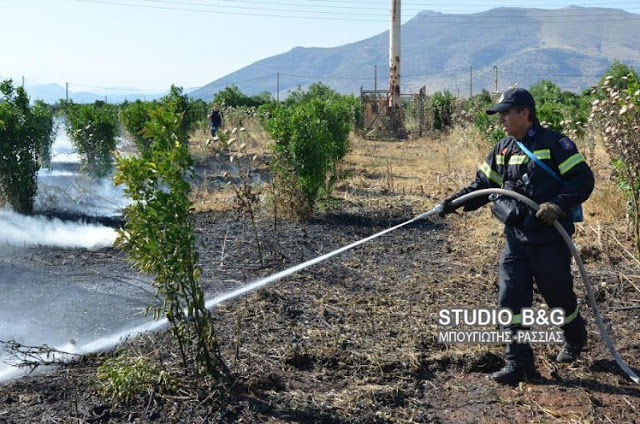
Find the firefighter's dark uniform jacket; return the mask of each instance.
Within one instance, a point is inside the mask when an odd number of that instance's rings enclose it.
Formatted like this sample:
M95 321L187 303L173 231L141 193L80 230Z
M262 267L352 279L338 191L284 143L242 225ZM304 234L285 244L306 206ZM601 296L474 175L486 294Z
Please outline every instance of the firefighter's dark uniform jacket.
M568 343L582 345L586 339L586 329L579 312L570 268L571 256L568 248L555 228L537 219L533 210L528 208L523 222L517 226L505 226L506 242L500 257L499 282L499 307L511 309L515 317L511 324L503 327L515 334L522 329L520 311L525 307L531 307L533 300L533 285L534 279L542 296L550 308L562 308L565 312L564 338ZM456 194L454 198L479 189L500 187L517 191L527 196L537 203L551 202L556 204L568 215L560 221L570 235L574 232L570 209L586 200L594 188L594 178L592 172L572 141L561 134L543 127L535 123L521 142L563 180L563 185L529 158L519 147L515 137L509 136L499 141L478 171L474 182ZM507 359L533 361L533 353L528 343L507 343L506 354ZM466 211L477 209L489 201L488 197L479 197L464 204Z
M593 174L574 144L570 139L557 132L542 127L538 124L534 124L522 141L525 146L562 178L564 185L559 182L531 160L519 147L515 137L509 136L499 141L478 171L474 182L457 193L454 197L459 197L470 192L481 189L502 187L520 192L539 204L546 202L555 203L568 215L560 221L570 235L575 231L569 211L573 207L585 201L594 189L594 179ZM562 239L556 229L538 220L533 210L528 208L523 224L516 227L506 226L505 231L507 238L512 237L526 244L541 244ZM464 206L465 211L475 210L488 202L488 197L479 197L466 202Z

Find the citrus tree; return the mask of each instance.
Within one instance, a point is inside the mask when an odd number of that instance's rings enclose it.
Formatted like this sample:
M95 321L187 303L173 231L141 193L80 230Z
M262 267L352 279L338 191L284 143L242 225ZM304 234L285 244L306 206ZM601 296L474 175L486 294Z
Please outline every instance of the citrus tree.
M0 85L0 192L17 213L32 214L37 187L36 174L40 167L38 159L40 152L49 149L51 144L53 123L50 111L45 110L41 104L31 106L26 91L21 87L14 88L11 80L5 80Z
M116 184L125 184L125 194L134 201L125 210L126 225L115 242L127 252L134 266L154 276L153 285L162 303L148 306L147 311L153 311L155 320L164 315L171 324L171 331L179 345L185 367L194 363L207 374L218 379L224 377L227 371L221 358L215 333L209 313L205 306L204 293L199 283L201 270L197 263L199 259L193 225L189 212L192 206L190 198L191 187L188 180L193 174L193 164L183 131L183 115L165 107L157 106L150 110L150 118L143 127L142 134L151 143L145 155L117 156Z
M322 194L329 195L332 183L336 177L336 165L348 153L349 143L348 135L352 127L352 120L348 101L312 99L293 105L276 108L266 123L266 127L275 142L273 147L275 158L272 165L276 178L275 183L279 183L281 189L290 194L290 199L302 199L298 205L291 205L298 216L303 217L310 215L315 203Z
M117 108L99 101L89 105L70 104L66 111L66 121L67 130L76 150L81 157L81 163L84 170L95 177L103 177L109 174L113 168L113 153L117 146L118 126Z

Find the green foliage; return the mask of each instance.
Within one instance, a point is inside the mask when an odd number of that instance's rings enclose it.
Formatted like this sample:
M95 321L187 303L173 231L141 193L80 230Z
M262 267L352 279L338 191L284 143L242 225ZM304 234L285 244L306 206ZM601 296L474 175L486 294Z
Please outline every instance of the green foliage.
M116 148L118 132L118 125L117 110L114 106L105 104L101 101L93 104L81 105L72 104L68 107L66 113L66 125L69 136L72 141L77 152L81 157L81 164L84 171L96 177L103 177L110 174L113 168L112 155Z
M336 177L336 165L347 153L349 146L348 136L351 128L351 118L348 100L338 98L333 100L302 100L297 104L277 108L265 126L276 143L274 147L275 159L272 163L273 170L282 189L289 192L297 191L303 200L302 204L294 206L299 217L308 216L320 194L329 195L332 183Z
M160 100L161 105L168 110L174 113L182 115L180 123L176 134L180 142L186 143L189 139L189 135L195 128L198 122L203 117L202 104L196 101L190 100L186 94L183 94L183 88L172 85L169 93Z
M445 92L435 92L431 98L431 109L433 113L433 129L438 130L444 130L451 127L453 124L453 115L455 108L455 98L447 89Z
M42 167L49 167L51 159L51 147L55 138L54 119L54 115L53 108L48 105L41 100L37 100L33 106L32 109L34 117L37 121L36 125L42 132L41 138L38 151L39 160Z
M152 141L146 134L144 130L147 122L151 120L152 110L160 106L165 109L181 115L181 120L176 135L181 142L185 143L188 141L190 133L200 126L203 118L207 113L207 104L201 100L192 100L185 94L183 94L183 88L172 85L168 94L163 97L157 102L145 102L138 100L132 103L123 106L121 114L121 119L124 126L127 131L132 137L138 151L143 155L148 155Z
M532 95L536 101L536 106L539 107L545 104L550 103L563 103L564 97L560 88L549 80L542 80L530 86L529 91Z
M609 81L608 86L617 90L629 90L629 88L638 82L638 75L634 68L623 63L618 60L615 60L605 71L598 85L602 87L608 79ZM599 94L603 94L601 90Z
M177 381L166 371L162 369L147 358L142 356L133 358L122 353L116 357L108 359L98 368L97 377L100 384L98 392L105 398L109 398L115 405L127 403L138 396L153 392L165 393L174 391L177 386Z
M640 126L640 82L637 75L633 69L624 67L619 63L614 63L607 72L611 74L605 76L596 91L596 98L592 105L592 115L596 128L600 130L605 146L612 160L618 181L618 187L623 190L627 198L629 207L628 216L633 227L636 244L636 255L640 260L640 134L638 130ZM628 74L622 74L623 70Z
M501 126L496 115L487 115L486 111L495 101L487 90L483 90L482 92L474 96L466 101L464 107L466 116L469 116L474 125L484 137L494 144L496 143L506 136L506 135Z
M292 106L316 100L321 100L333 103L341 103L348 107L349 113L351 117L351 121L354 129L363 128L364 124L364 119L362 115L361 107L359 98L353 95L342 95L328 86L321 82L317 82L310 85L306 91L299 87L294 91L289 94L283 103L286 106Z
M123 124L128 133L132 136L135 145L139 152L147 152L151 144L151 140L145 138L143 134L144 125L149 119L152 103L135 100L137 101L124 106L121 112L120 117Z
M217 103L223 106L234 108L243 107L258 107L263 104L271 102L272 98L270 92L263 92L254 96L248 96L241 92L238 87L234 85L231 85L226 87L214 96L214 103Z
M187 179L193 176L193 162L186 144L181 140L183 128L183 113L176 113L172 104L150 110L150 118L142 132L144 137L151 141L147 154L138 156L117 157L116 184L126 184L125 193L134 202L125 209L126 224L124 230L120 230L116 243L127 251L134 266L154 276L153 286L162 303L149 306L148 310L152 310L156 319L165 315L180 346L185 367L191 362L187 358L195 344L195 363L202 367L208 375L219 378L227 372L220 356L215 332L211 324L209 312L205 307L203 291L199 283L200 270L193 226L189 213L192 204L190 200L191 187Z
M574 138L580 138L584 136L587 121L588 101L584 96L578 96L569 92L562 92L560 88L552 82L548 80L542 80L528 88L536 102L537 117L542 124L547 127L557 131L562 132Z
M32 213L37 187L36 173L40 167L38 160L39 152L48 150L51 144L52 132L52 118L40 103L31 108L28 97L23 87L14 88L10 79L0 83L0 147L0 190L2 194L16 212L28 214Z

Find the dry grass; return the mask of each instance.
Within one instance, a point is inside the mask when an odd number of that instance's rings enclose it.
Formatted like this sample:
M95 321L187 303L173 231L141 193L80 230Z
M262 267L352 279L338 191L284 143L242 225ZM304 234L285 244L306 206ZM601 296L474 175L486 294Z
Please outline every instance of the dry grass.
M221 136L230 141L224 143L200 132L191 135L189 147L197 170L197 180L192 193L193 208L195 212L226 211L233 209L236 196L232 187L228 184L219 184L220 177L226 172L232 171L230 156L237 158L238 152L242 151L242 155L251 157L255 156L263 159L262 163L268 158L272 141L267 136L255 117L249 117L245 116L242 122L246 127L230 127L221 129ZM238 121L237 116L233 121ZM212 182L218 180L217 184Z
M381 195L396 196L411 204L419 211L429 210L436 203L471 182L479 166L485 159L492 146L473 128L457 128L441 139L425 138L399 142L371 141L358 138L352 140L352 151L347 157L346 161L352 177L341 182L338 187L345 199L370 198ZM612 179L609 158L601 144L596 144L587 157L596 176L596 186L591 198L584 204L586 223L577 224L576 243L584 246L599 245L603 248L602 239L608 237L603 233L605 227L612 240L607 244L613 248L615 236L625 239L625 200ZM454 251L468 263L475 264L478 272L493 276L498 253L503 242L502 225L493 218L487 207L480 210L447 219L455 238L449 242L449 249ZM630 250L628 240L624 240L626 248Z

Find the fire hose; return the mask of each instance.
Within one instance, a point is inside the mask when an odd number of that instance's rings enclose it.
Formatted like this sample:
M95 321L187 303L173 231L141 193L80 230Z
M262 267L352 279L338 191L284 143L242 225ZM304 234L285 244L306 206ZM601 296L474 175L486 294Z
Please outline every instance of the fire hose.
M205 306L208 310L223 302L254 291L271 283L321 262L395 230L443 211L442 205L437 205L431 210L421 214L409 220L333 251L286 269L277 273L242 286L234 290L222 294L206 301ZM569 248L577 264L585 286L590 306L593 312L601 335L607 347L620 367L635 383L640 384L640 378L634 373L617 352L611 339L605 327L595 299L592 286L579 254L570 237L559 222L555 220L553 224ZM124 331L118 334L99 339L72 350L78 353L85 353L98 351L115 345L123 338L133 334L160 329L168 325L167 319L163 319ZM522 202L536 211L540 208L535 202L525 196L510 190L500 189L485 189L472 192L455 199L451 204L455 208L462 206L466 201L476 197L494 194L510 196Z
M589 304L595 317L598 328L605 344L619 366L635 383L640 384L640 377L626 364L617 351L606 329L594 295L592 284L581 259L580 255L570 237L560 223L556 220L553 225L559 233L570 250L578 266L587 294ZM500 189L484 189L475 191L457 198L451 203L454 208L462 206L465 202L473 198L491 194L506 195L515 198L530 207L537 212L540 206L527 197L519 193L510 190ZM442 211L442 205L437 205L433 210L427 213L438 213Z
M216 297L205 302L208 309L225 301L258 289L266 285L337 255L369 241L407 225L426 218L432 215L442 212L442 205L437 205L431 210L421 214L407 221L328 253L297 265L229 292ZM593 312L601 335L607 347L620 367L635 383L640 384L640 378L634 373L617 352L613 343L605 327L595 299L591 282L578 252L570 237L560 223L556 220L553 224L570 250L577 264L585 286L590 306ZM507 195L521 201L537 212L539 205L527 197L514 191L502 189L484 189L469 193L454 200L451 205L455 208L463 205L466 201L476 197L485 196L490 194Z

